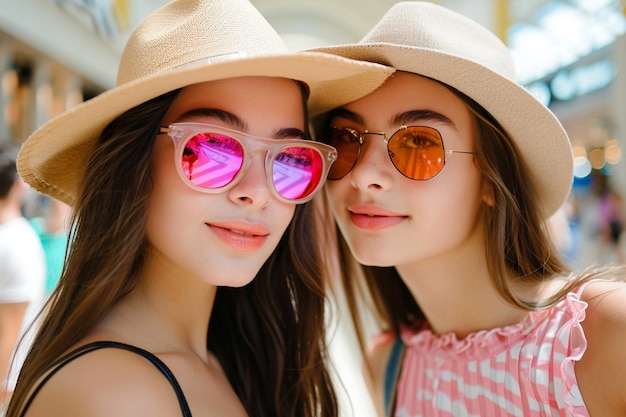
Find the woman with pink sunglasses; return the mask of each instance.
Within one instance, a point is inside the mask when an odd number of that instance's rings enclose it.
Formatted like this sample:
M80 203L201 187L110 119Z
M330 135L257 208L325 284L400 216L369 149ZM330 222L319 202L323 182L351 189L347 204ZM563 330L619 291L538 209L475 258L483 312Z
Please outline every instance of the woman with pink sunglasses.
M176 0L154 12L133 33L122 56L117 87L46 123L24 143L17 162L20 173L34 188L72 205L71 243L60 281L51 297L7 410L7 416L204 416L337 416L337 403L327 370L324 325L325 275L323 257L317 235L318 216L311 199L321 187L336 155L334 148L310 140L307 133L307 96L312 114L349 102L374 90L393 71L388 68L321 53L290 54L279 36L247 0Z
M333 110L316 121L318 139L335 147L339 154L328 175L327 196L338 227L340 262L348 303L363 347L371 317L375 317L380 328L365 355L372 396L380 416L625 416L626 410L626 290L624 266L572 273L560 258L547 229L547 220L564 202L572 184L573 159L568 136L555 116L515 81L513 63L506 47L492 33L463 16L428 2L396 3L359 44L320 49L342 56L390 65L398 71L373 94Z

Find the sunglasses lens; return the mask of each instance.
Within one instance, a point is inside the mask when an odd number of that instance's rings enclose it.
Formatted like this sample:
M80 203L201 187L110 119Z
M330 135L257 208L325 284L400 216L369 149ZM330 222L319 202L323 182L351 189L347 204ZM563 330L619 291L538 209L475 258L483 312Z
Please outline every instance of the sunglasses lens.
M417 180L427 180L436 176L443 168L445 160L443 142L440 133L435 129L428 127L409 127L400 130L393 135L389 141L388 148L390 157L395 167L404 175L409 178Z
M314 192L323 180L323 157L321 153L315 149L306 147L291 147L282 149L275 157L272 169L273 183L276 190L283 198L296 201L307 197Z
M337 180L342 178L349 173L354 166L358 158L360 150L360 145L359 138L349 130L336 128L331 128L326 143L336 148L337 152L337 159L331 167L328 175L328 179L333 180Z
M184 175L191 183L202 188L215 189L228 185L236 176L242 167L244 154L243 148L240 142L233 138L222 134L206 132L194 135L185 145L181 162Z

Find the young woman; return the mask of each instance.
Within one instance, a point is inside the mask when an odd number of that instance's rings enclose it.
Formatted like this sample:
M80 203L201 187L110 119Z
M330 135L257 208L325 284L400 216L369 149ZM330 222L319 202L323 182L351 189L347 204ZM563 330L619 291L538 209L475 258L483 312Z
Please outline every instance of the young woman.
M338 158L330 169L327 192L339 232L344 283L352 315L363 341L365 309L370 304L383 332L376 336L366 354L373 398L380 415L411 416L626 416L626 285L620 281L626 276L623 268L571 273L560 259L547 232L546 220L564 203L572 181L572 156L568 137L554 115L514 81L513 64L505 46L488 31L467 18L431 3L398 2L359 44L321 49L344 56L391 65L398 71L380 88L366 97L334 110L319 120L319 138L337 148Z
M320 188L336 153L331 147L307 140L306 98L310 88L312 109L322 110L357 99L380 85L392 69L319 53L289 54L279 36L246 0L179 0L154 12L134 31L122 57L117 87L48 122L24 143L18 161L19 173L35 188L73 206L71 245L61 278L20 375L7 416L191 416L336 416L336 401L324 363L324 274L315 226L318 219L310 200ZM321 84L330 89L322 96Z

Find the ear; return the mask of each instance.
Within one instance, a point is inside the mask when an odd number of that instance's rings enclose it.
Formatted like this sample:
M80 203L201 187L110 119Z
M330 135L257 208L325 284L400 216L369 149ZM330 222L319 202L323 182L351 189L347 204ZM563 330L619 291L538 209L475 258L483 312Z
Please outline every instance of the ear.
M482 184L481 189L482 199L487 205L491 207L495 206L495 200L493 188L491 184L486 181L483 181Z

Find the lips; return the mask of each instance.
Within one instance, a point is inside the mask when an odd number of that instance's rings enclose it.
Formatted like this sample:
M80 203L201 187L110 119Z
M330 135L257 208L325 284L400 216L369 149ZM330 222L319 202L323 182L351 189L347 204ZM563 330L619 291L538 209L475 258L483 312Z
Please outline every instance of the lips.
M261 224L254 224L238 221L233 222L213 223L207 225L212 232L225 244L229 247L238 251L249 252L259 249L265 242L270 233L269 229L265 226Z
M348 211L352 223L358 228L366 230L382 230L396 225L406 220L409 217L377 206L360 204L349 207Z
M238 234L244 236L255 236L254 234L234 229L225 229L233 233Z

